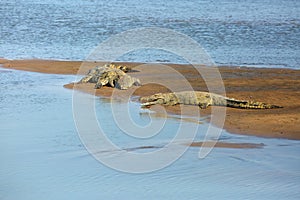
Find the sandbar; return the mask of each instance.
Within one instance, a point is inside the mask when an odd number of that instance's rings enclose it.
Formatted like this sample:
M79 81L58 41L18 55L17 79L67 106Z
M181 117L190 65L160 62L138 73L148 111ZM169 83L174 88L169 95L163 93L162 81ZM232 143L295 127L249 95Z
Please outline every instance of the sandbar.
M222 77L226 92L226 96L238 99L259 101L282 106L284 107L279 109L257 110L251 110L230 108L226 108L226 119L223 127L230 133L252 135L263 137L282 138L300 140L300 70L272 68L262 68L227 66L219 66L218 69ZM176 74L179 73L191 84L194 90L207 91L207 85L198 72L192 65L170 64L166 64L174 70L173 74L169 71L157 70L156 66L161 64L123 63L130 66L134 69L130 74L148 82L153 81L138 88L133 88L132 94L136 96L145 96L160 92L168 92L171 90L160 84L156 84L163 78L166 83L171 84L173 88L180 88L182 81ZM95 66L103 64L105 62L92 62L82 65L81 61L32 60L9 60L2 58L0 61L1 66L5 68L43 73L60 74L85 74L90 69ZM95 90L93 84L76 84L76 89L100 96L111 97L115 89L107 87ZM206 116L208 123L210 120L211 108L201 109L195 106L184 106L191 111L191 115L197 111L202 116ZM166 111L173 114L181 114L180 106L167 106ZM70 89L74 88L74 82L63 86ZM116 93L122 95L122 91ZM220 107L218 109L225 109Z

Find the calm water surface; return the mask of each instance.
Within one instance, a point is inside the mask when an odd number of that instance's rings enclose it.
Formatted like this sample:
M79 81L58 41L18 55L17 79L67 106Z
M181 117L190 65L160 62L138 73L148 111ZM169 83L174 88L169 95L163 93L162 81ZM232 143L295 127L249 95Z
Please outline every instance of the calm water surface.
M299 155L300 145L299 141L279 139L266 139L246 136L232 135L223 131L220 140L227 142L234 142L265 143L265 147L261 149L220 149L216 148L204 159L200 160L198 156L199 148L190 148L183 156L170 166L155 172L144 174L131 174L119 172L109 168L98 162L86 151L77 134L73 119L72 108L72 90L63 89L62 85L75 80L74 76L53 75L7 70L0 70L0 145L1 149L0 182L0 199L7 200L26 199L30 200L37 199L177 199L194 199L205 198L222 199L226 198L235 199L299 199L300 171L300 162ZM146 145L161 146L172 137L180 122L177 118L167 118L165 127L158 136L148 139L132 140L127 137L119 137L125 134L115 125L112 115L107 111L111 107L111 102L104 99L95 98L97 114L99 119L105 119L105 130L114 143L122 147L135 151L135 147ZM136 123L143 125L148 122L148 118L141 114L139 106L132 102L130 111ZM207 128L207 124L200 124L196 139L201 139ZM106 153L106 156L113 157L116 152ZM85 98L94 98L87 94ZM114 103L121 106L125 103ZM189 126L189 121L183 124Z

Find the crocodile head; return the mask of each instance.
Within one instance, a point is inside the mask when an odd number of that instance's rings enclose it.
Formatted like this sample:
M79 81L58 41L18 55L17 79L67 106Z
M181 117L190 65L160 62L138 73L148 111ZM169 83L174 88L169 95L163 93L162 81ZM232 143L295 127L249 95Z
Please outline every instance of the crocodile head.
M126 73L132 70L131 69L131 68L125 65L120 65L112 64L108 64L110 65L105 65L109 68L114 69L118 69Z
M140 99L141 103L142 102L141 106L144 107L150 107L151 105L160 104L164 104L165 99L165 95L161 93L158 93L153 95L142 97Z
M122 66L118 66L118 70L119 69L126 73L132 70L131 69L131 68L127 66L121 65Z

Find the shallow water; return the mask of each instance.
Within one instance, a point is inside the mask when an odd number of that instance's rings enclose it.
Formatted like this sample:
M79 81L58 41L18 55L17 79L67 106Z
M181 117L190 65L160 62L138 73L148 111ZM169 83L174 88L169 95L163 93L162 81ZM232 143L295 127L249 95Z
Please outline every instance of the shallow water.
M163 1L151 1L129 0L124 1L110 0L95 1L91 0L81 0L77 1L67 0L23 0L15 1L1 0L0 5L0 57L11 58L45 58L71 60L84 60L94 48L106 39L118 33L135 28L148 27L157 27L168 28L187 35L201 44L218 65L241 65L263 67L279 67L299 69L300 57L300 11L300 1L296 0L243 0L212 0L190 1L186 0L180 1L171 0ZM135 51L123 56L119 60L130 61L155 62L159 61L177 63L184 61L181 57L159 51Z
M85 149L78 136L73 119L72 106L72 90L63 89L62 85L75 80L75 76L53 75L8 70L0 70L0 156L1 160L0 171L0 199L6 200L27 199L152 199L225 199L299 199L300 172L299 141L280 139L267 139L247 136L233 135L223 131L220 140L230 142L264 143L266 147L259 149L226 149L216 148L204 159L198 159L199 148L189 148L187 152L170 166L154 172L143 174L131 174L116 171L105 166L93 158ZM85 97L95 99L98 119L113 142L125 149L136 152L145 151L152 151L157 149L134 149L140 146L155 146L159 148L172 138L181 120L175 117L166 119L166 124L159 134L149 139L139 139L126 136L121 130L117 128L109 112L103 110L109 110L111 105L110 101L87 95ZM149 123L149 118L146 111L141 111L138 105L130 102L130 113L137 124L143 126ZM199 125L196 140L201 139L209 124L204 123ZM119 153L107 151L103 156L114 159ZM114 105L122 106L123 103L114 102ZM190 122L183 122L185 126L190 126ZM162 120L160 117L152 120Z

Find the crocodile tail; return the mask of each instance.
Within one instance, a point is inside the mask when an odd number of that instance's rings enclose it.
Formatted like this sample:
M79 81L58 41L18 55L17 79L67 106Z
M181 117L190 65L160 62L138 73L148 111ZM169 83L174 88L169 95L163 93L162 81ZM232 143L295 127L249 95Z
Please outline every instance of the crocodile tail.
M246 101L242 100L230 99L226 99L227 107L230 107L244 109L269 109L282 108L282 106L280 106L268 104L261 102Z

